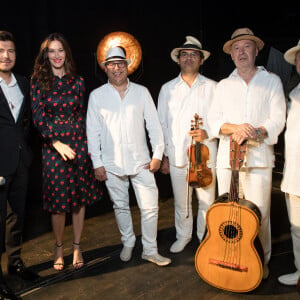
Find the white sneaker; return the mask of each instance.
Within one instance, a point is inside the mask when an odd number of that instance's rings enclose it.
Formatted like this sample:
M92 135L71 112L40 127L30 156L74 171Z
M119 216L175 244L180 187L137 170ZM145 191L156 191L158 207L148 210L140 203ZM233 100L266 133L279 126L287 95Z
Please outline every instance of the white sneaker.
M123 246L123 250L122 248L120 255L120 259L125 262L129 261L132 257L132 252L134 248L135 247L131 247Z
M173 253L178 253L182 251L183 251L186 246L190 241L192 239L182 240L184 239L179 239L175 241L170 248L170 252Z
M165 266L170 264L171 263L171 259L164 257L157 253L151 255L147 255L143 253L142 254L142 259L149 261L156 264L156 265L161 266Z
M297 283L299 279L300 275L300 271L297 271L294 273L282 275L279 278L278 276L278 280L281 284L288 285L297 285Z

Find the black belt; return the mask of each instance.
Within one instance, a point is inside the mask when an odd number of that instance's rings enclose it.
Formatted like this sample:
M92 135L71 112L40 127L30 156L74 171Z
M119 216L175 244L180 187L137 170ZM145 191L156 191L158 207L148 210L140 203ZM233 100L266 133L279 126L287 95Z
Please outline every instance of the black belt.
M75 117L74 116L70 116L67 118L62 118L58 116L55 116L54 121L55 122L63 123L67 123L75 121Z

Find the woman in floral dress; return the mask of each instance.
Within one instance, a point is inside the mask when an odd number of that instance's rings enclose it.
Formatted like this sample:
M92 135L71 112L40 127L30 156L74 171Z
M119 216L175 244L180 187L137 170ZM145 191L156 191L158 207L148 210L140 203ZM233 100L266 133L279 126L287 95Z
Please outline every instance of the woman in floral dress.
M80 240L84 221L85 207L103 196L99 184L95 181L90 159L88 155L85 128L85 122L86 112L84 104L84 82L82 77L76 75L70 47L62 34L54 33L49 35L41 45L40 52L36 58L31 83L31 92L33 120L43 139L42 157L43 165L43 208L51 213L51 218L56 244L53 267L57 270L62 270L64 266L63 251L63 236L65 225L66 213L72 213L74 239L73 240L73 265L75 269L81 268L84 264L80 248Z

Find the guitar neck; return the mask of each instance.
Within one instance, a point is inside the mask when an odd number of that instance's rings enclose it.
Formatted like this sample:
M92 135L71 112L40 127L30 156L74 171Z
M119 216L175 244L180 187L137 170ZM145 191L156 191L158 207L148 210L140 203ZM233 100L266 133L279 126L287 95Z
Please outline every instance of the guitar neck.
M239 201L239 171L237 170L232 170L231 182L229 196L229 201L230 201L238 203Z
M229 196L229 200L235 202L239 202L239 171L242 166L244 159L244 158L246 151L246 142L241 145L237 143L232 139L231 138L230 145L230 163L232 172L230 189Z

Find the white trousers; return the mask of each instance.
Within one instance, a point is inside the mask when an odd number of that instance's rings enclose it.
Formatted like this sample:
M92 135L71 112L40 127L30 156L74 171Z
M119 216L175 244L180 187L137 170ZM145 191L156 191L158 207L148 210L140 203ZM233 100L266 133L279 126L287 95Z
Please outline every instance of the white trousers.
M291 226L291 233L293 245L293 250L295 261L295 265L298 271L300 271L300 197L295 195L286 193L285 195L289 219Z
M271 237L270 214L271 197L272 179L272 168L242 168L239 174L239 182L243 190L244 195L246 200L253 202L260 210L262 216L260 229L258 235L260 239L264 252L265 258L265 265L269 262L271 255ZM230 191L231 173L232 173L230 169L217 169L217 177L218 181L219 195Z
M143 252L147 255L151 255L157 253L157 232L158 210L158 191L153 173L150 172L149 169L142 169L138 174L130 176L120 176L107 172L107 176L106 185L112 201L118 227L121 234L121 240L124 246L131 247L135 245L136 238L134 233L129 201L129 178L130 178L141 214L141 225Z
M192 236L193 224L192 201L192 196L193 188L189 186L189 197L188 204L189 208L188 219L187 216L187 197L188 187L186 177L187 179L187 167L180 168L170 165L170 173L174 197L175 214L175 218L176 238L179 240L189 240ZM206 226L206 213L208 209L215 199L215 185L216 179L215 170L216 169L212 168L213 177L213 181L208 187L204 188L196 188L195 190L198 201L197 228L197 236L200 242L201 241L205 232Z

